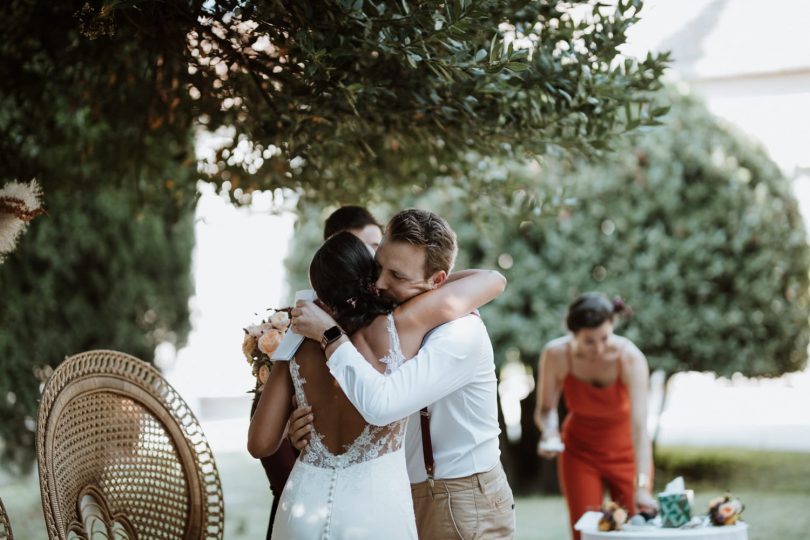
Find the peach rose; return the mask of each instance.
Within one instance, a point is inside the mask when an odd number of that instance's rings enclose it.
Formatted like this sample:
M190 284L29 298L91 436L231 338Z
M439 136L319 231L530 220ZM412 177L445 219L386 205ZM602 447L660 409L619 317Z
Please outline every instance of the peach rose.
M287 312L283 311L278 311L271 316L270 321L274 329L284 331L289 327L290 320Z
M260 382L260 384L264 385L269 377L270 371L270 369L266 364L261 366L258 372L258 378Z
M257 344L257 337L249 333L246 333L243 341L242 350L248 362L252 364L253 360L252 354Z
M262 333L262 330L260 325L251 325L244 329L244 331L248 334L254 336L258 338Z
M259 325L260 334L264 334L272 330L274 330L274 325L270 322L264 322Z
M277 330L269 330L260 337L258 341L258 347L260 351L269 356L277 349L283 336L283 333Z

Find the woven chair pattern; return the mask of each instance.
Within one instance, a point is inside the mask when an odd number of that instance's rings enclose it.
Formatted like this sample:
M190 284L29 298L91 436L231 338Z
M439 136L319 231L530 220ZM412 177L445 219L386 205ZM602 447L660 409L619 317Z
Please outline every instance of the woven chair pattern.
M0 500L0 540L13 540L13 536L7 513L1 499Z
M119 351L87 351L68 358L56 369L44 388L38 417L37 446L41 494L50 539L94 538L191 539L222 539L224 526L224 505L218 471L212 453L198 422L184 401L156 370L144 362Z

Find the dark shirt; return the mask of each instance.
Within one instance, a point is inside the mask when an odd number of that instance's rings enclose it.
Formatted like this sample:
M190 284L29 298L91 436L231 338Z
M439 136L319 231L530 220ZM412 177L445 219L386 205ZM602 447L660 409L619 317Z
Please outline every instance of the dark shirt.
M270 540L274 521L281 494L294 465L299 453L285 437L276 453L260 459L262 465L269 482L273 498L266 539ZM252 417L258 404L260 393L257 393L254 398L250 413Z

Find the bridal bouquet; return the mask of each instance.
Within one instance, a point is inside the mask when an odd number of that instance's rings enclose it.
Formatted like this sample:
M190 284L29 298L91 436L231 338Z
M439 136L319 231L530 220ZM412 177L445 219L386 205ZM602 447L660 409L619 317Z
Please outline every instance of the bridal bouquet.
M243 329L245 334L242 346L243 353L252 370L252 374L257 380L253 393L257 391L265 384L269 375L271 366L270 357L277 348L290 325L289 313L292 308L270 309L272 313L268 319L262 321L258 324L251 325Z
M713 525L718 526L733 525L740 519L744 506L740 500L733 497L730 493L726 493L725 495L714 499L709 502L709 517Z
M617 503L611 501L611 502L602 507L602 515L599 520L598 525L598 531L609 531L620 530L627 520L628 515L626 510Z

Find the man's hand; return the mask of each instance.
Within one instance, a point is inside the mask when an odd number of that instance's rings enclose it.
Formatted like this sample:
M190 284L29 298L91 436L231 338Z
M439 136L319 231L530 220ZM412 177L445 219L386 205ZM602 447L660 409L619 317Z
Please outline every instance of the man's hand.
M329 314L312 302L299 300L291 312L291 328L295 333L314 340L320 342L324 332L337 324Z
M308 446L310 435L313 428L313 423L314 417L311 413L312 409L310 406L296 408L290 416L289 423L288 436L291 443L294 447L300 451L305 450Z

